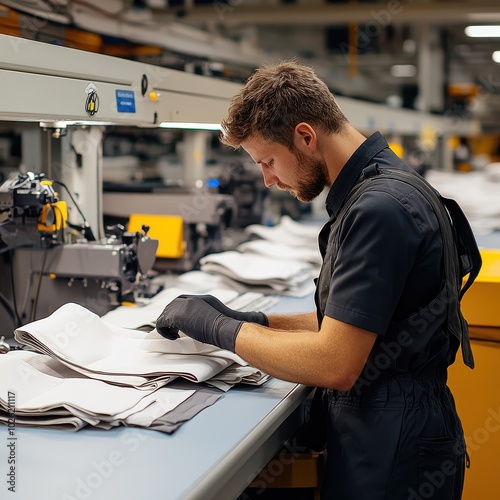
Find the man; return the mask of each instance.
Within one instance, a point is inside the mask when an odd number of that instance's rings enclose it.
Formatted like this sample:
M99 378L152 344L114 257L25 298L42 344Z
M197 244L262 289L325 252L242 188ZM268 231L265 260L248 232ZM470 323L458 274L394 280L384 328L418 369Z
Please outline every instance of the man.
M157 322L157 330L168 338L176 338L178 330L201 341L234 351L251 364L278 378L324 389L327 462L322 498L342 500L460 499L466 455L463 433L451 394L446 385L447 368L454 360L462 332L459 313L457 253L449 226L445 233L437 218L441 211L411 182L417 175L392 152L379 132L366 138L349 124L326 85L308 68L289 61L258 69L231 103L227 119L223 123L222 142L236 148L241 147L261 166L265 184L287 190L303 202L310 202L328 186L326 206L330 219L318 237L324 261L315 296L317 312L286 316L234 312L210 296L181 296L167 306ZM468 338L464 329L464 350L470 365Z

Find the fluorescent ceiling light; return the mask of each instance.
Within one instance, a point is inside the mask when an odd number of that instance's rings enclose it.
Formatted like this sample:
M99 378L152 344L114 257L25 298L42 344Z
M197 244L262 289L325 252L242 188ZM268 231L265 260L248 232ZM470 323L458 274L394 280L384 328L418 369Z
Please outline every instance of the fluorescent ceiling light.
M493 61L497 63L500 63L500 51L495 51L494 53L493 51L492 57Z
M469 37L500 37L500 25L485 25L483 26L469 26L465 28L465 34Z
M413 65L403 64L399 64L401 65L393 65L391 68L391 75L394 77L404 78L405 77L412 77L416 75L417 73L417 68Z
M68 126L112 126L117 124L113 122L109 122L88 120L61 120L57 121L40 121L39 123L40 127L45 128L64 128Z
M163 128L182 129L205 130L217 130L215 131L221 130L220 124L216 123L206 123L184 122L161 122L159 126Z

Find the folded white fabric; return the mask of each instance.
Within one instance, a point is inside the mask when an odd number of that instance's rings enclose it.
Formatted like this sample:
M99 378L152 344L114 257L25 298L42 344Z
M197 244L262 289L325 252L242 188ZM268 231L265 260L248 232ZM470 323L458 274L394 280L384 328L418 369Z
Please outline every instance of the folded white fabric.
M70 417L69 424L75 417L88 424L96 425L100 422L107 422L113 425L122 424L148 426L158 417L172 410L192 395L196 391L180 390L166 387L158 390L139 390L132 387L118 386L81 376L76 373L69 375L67 367L56 363L49 356L29 351L15 351L0 357L0 406L4 412L8 410L8 402L2 396L11 392L16 393L16 416L26 419L31 416L56 416L60 419Z
M452 198L458 203L464 212L475 234L487 234L500 229L500 199L498 195L499 185L489 174L488 169L469 172L448 171L440 170L430 170L426 172L425 179L444 196Z
M277 293L298 288L306 282L311 280L313 275L312 266L303 262L279 259L253 254L245 254L234 251L228 251L209 255L200 259L201 269L203 271L220 274L236 282L252 286L268 287Z
M45 413L41 415L31 415L26 417L16 416L16 425L20 426L39 427L77 431L86 426L88 423L79 418L74 416L62 416L58 417L48 416ZM9 415L0 408L0 423L8 425Z
M236 248L243 253L252 253L277 259L284 260L291 260L305 262L316 265L320 265L322 260L319 248L315 245L311 247L307 246L294 246L267 240L253 240L242 243Z
M226 391L237 383L245 382L245 384L252 385L261 385L270 378L268 375L256 372L254 368L250 366L243 367L233 364L218 374L217 378L211 381L211 385L221 390Z
M270 282L265 283L247 283L222 275L218 275L221 285L224 284L232 289L237 290L244 295L247 293L257 294L267 296L277 296L304 297L314 292L315 287L312 274L305 282L297 284L282 286L278 284ZM207 266L206 269L213 269L210 271L203 271L207 274L220 272L220 268L216 267ZM266 312L261 307L262 312Z
M254 234L266 240L283 244L295 246L303 246L312 248L313 246L317 247L318 235L320 230L319 226L303 224L294 220L288 216L282 216L279 223L277 225L270 227L258 224L249 225L244 229L250 234Z
M217 400L221 393L197 394L197 390L164 385L182 377L193 382L204 382L225 392L239 382L260 385L270 377L251 366L234 353L201 343L182 335L180 339L173 341L166 340L154 330L148 332L122 327L107 321L80 305L70 303L62 306L48 317L18 328L15 332L15 340L35 350L16 351L0 356L0 391L3 396L12 390L16 395L16 421L21 425L77 430L87 425L107 429L120 425L140 426L170 433L188 419ZM152 324L168 302L185 291L171 288L146 307L129 309L122 306L106 317L128 325ZM260 294L239 294L234 291L221 290L210 293L230 304L233 299L236 308L253 307L264 297ZM0 397L0 422L8 423L8 402Z
M196 382L208 381L233 363L237 363L244 367L248 364L234 353L184 337L174 341L167 341L154 330L148 333L116 326L101 319L97 315L80 305L71 303L62 306L48 317L31 323L15 330L15 338L18 342L57 359L70 368L89 377L121 385L147 389L161 387L178 376Z
M172 387L167 387L147 391L113 385L91 379L71 370L54 359L42 354L29 351L16 351L0 356L0 395L15 395L16 403L16 424L22 426L46 427L76 431L88 425L104 429L108 429L121 425L146 427L163 432L171 432L205 408L213 404L220 396L219 391L207 388L194 389L193 385L174 383ZM7 425L9 417L9 401L0 398L0 422Z
M180 295L185 294L193 294L194 292L184 287L170 287L156 295L145 305L138 305L134 307L119 307L110 311L101 317L105 321L124 328L135 329L143 328L149 326L150 330L154 329L156 319L162 312L166 305ZM238 292L233 290L211 289L210 294L215 296L224 303L227 303L238 296Z

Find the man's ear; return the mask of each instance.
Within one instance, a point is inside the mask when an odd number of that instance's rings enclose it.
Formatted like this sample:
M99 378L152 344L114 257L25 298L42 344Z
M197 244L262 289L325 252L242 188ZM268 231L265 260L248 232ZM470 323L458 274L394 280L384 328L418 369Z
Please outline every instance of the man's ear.
M315 131L312 126L305 122L300 122L302 123L297 124L294 130L294 144L296 148L303 152L309 151L310 152L315 150L317 145L317 136Z

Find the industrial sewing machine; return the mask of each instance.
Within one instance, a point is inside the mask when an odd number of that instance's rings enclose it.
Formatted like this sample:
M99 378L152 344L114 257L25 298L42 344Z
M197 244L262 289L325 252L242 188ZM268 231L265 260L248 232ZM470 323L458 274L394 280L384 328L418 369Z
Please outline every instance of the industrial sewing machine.
M203 184L204 157L202 145L207 138L196 129L217 126L226 112L230 99L240 88L237 84L141 63L8 36L0 35L0 78L3 92L0 98L0 120L18 123L23 135L21 175L4 183L0 199L0 332L9 338L18 324L45 316L64 302L79 302L100 315L123 301L134 300L138 293L147 293L147 275L155 260L158 243L141 219L152 214L174 216L183 205L189 208L181 217L188 230L178 246L184 252L175 258L185 270L202 248L213 250L221 228L231 209L231 197L207 193L198 186ZM122 125L141 127L168 127L190 129L185 146L186 191L180 201L172 192L164 192L157 210L149 214L145 203L129 211L130 200L125 196L120 210L138 214L133 231L117 225L111 232L105 230L103 221L102 142L107 127ZM179 242L179 235L166 233L161 238ZM193 234L198 235L195 245L191 245ZM23 127L37 122L41 127ZM58 193L61 186L68 192ZM200 207L200 200L208 203Z
M149 227L145 226L135 233L125 232L124 228L116 227L103 239L97 242L87 222L79 226L69 222L66 202L59 199L59 195L54 189L54 182L45 178L44 174L28 172L4 183L0 188L0 252L8 254L9 258L3 265L14 283L38 283L38 286L27 286L27 300L19 307L14 301L13 314L16 322L43 317L61 305L69 301L84 303L93 311L102 314L126 301L135 302L138 297L154 293L148 274L154 264L158 242L147 235Z

